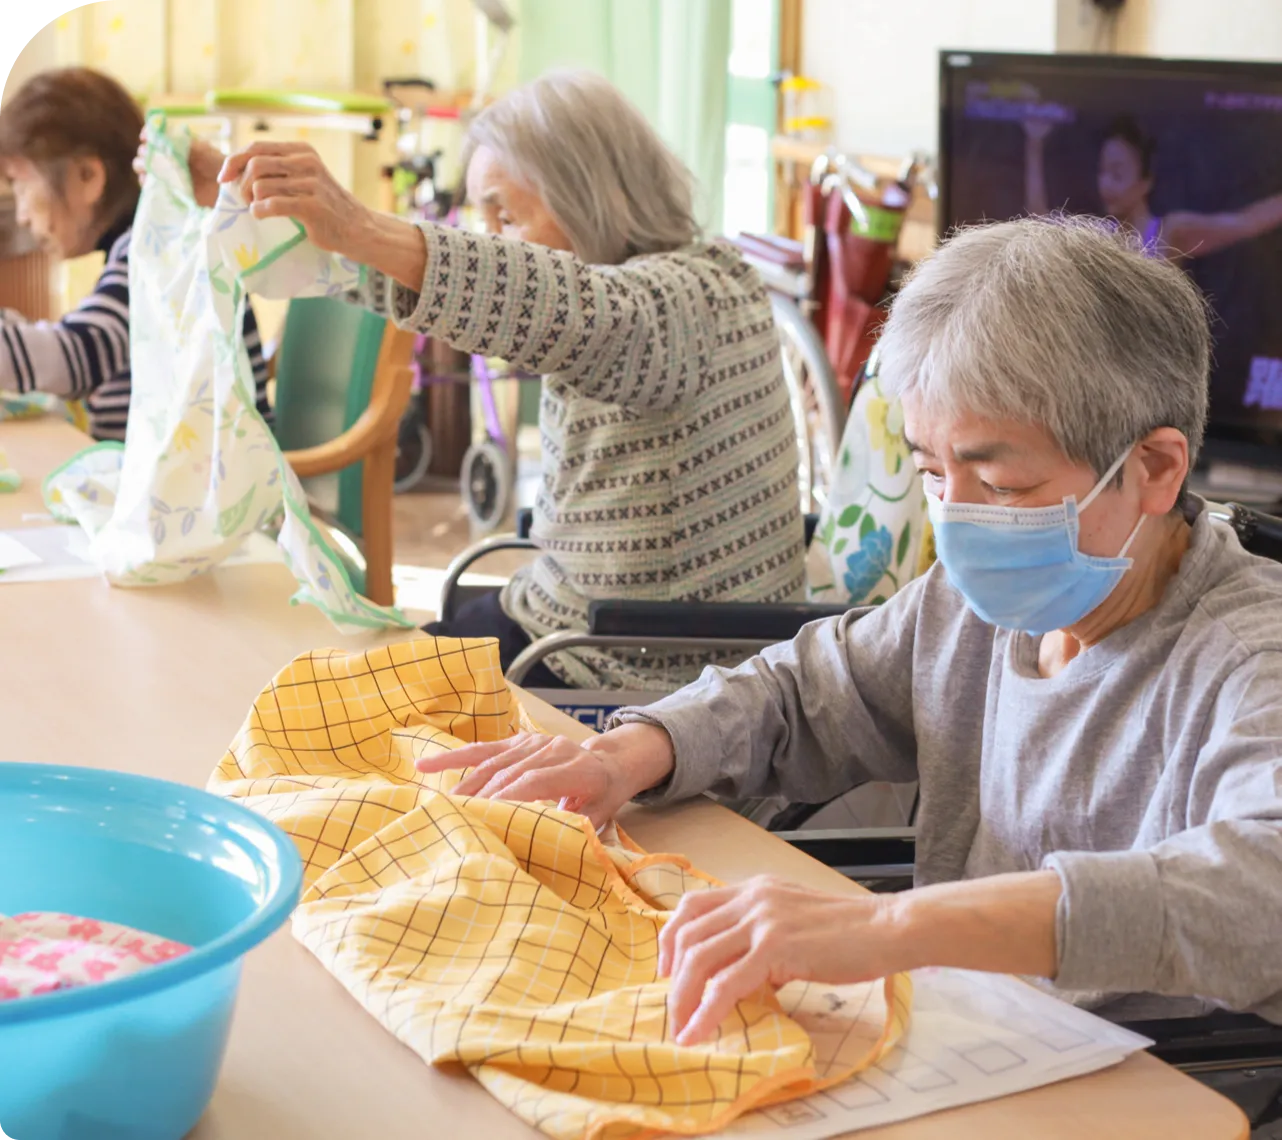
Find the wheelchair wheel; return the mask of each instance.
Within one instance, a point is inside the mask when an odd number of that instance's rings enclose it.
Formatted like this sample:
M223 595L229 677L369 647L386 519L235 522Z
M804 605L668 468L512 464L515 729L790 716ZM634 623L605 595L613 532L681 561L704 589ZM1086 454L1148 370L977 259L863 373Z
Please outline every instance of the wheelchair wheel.
M479 531L486 532L493 530L505 516L512 495L513 481L508 454L492 440L487 439L468 448L463 460L461 472L461 489L470 517Z
M395 468L393 490L398 494L411 490L425 477L430 467L433 450L433 441L427 425L420 420L410 423L408 417L400 423L397 438Z
M826 500L846 418L837 381L819 333L792 299L773 293L771 298L775 321L780 335L782 366L795 417L800 460L798 480L803 513L817 512Z

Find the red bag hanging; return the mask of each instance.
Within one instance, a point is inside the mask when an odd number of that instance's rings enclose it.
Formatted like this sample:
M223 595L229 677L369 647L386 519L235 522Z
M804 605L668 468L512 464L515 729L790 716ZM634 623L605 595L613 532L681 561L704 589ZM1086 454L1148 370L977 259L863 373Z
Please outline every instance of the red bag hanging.
M826 348L845 397L850 397L857 374L870 353L885 315L877 308L888 283L907 206L867 202L848 183L828 192L824 222L827 288L822 297Z

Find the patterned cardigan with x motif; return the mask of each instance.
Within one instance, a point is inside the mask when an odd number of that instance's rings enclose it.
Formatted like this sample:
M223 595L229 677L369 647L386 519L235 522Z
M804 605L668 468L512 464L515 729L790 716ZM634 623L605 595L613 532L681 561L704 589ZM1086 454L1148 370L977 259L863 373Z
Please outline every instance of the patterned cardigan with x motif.
M427 248L426 278L419 293L374 273L354 299L407 328L544 375L541 403L542 475L531 532L542 556L511 579L502 596L503 610L535 638L554 631L586 628L588 601L609 598L721 602L800 600L804 594L804 540L799 505L795 431L769 299L758 275L727 242L700 243L668 253L636 257L616 266L587 265L567 252L430 224L423 227ZM549 659L550 668L575 688L667 689L694 679L712 656L575 649Z

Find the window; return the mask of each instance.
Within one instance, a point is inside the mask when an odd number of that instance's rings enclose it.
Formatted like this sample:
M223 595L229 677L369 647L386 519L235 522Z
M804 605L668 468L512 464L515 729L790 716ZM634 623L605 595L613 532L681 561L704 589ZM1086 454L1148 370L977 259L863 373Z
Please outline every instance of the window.
M773 77L778 50L779 0L733 0L727 107L726 160L723 191L724 233L765 232L770 228L772 189L770 142L776 126L777 94Z

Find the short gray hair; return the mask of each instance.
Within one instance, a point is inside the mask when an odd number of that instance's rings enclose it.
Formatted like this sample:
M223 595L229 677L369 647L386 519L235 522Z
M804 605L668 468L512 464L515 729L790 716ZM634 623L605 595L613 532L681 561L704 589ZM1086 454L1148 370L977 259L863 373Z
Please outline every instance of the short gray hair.
M693 214L692 176L632 103L608 81L587 71L555 71L509 93L477 116L467 129L464 170L475 148L483 145L494 151L511 175L529 184L540 196L582 260L595 264L618 264L634 256L675 250L694 241L700 231Z
M1211 342L1205 300L1187 275L1165 258L1146 256L1139 239L1109 221L1056 215L962 228L917 269L894 303L877 350L882 389L899 396L912 392L931 412L1011 419L1044 427L1067 457L1102 473L1129 447L1158 427L1174 427L1188 438L1190 467L1198 455L1206 423Z

